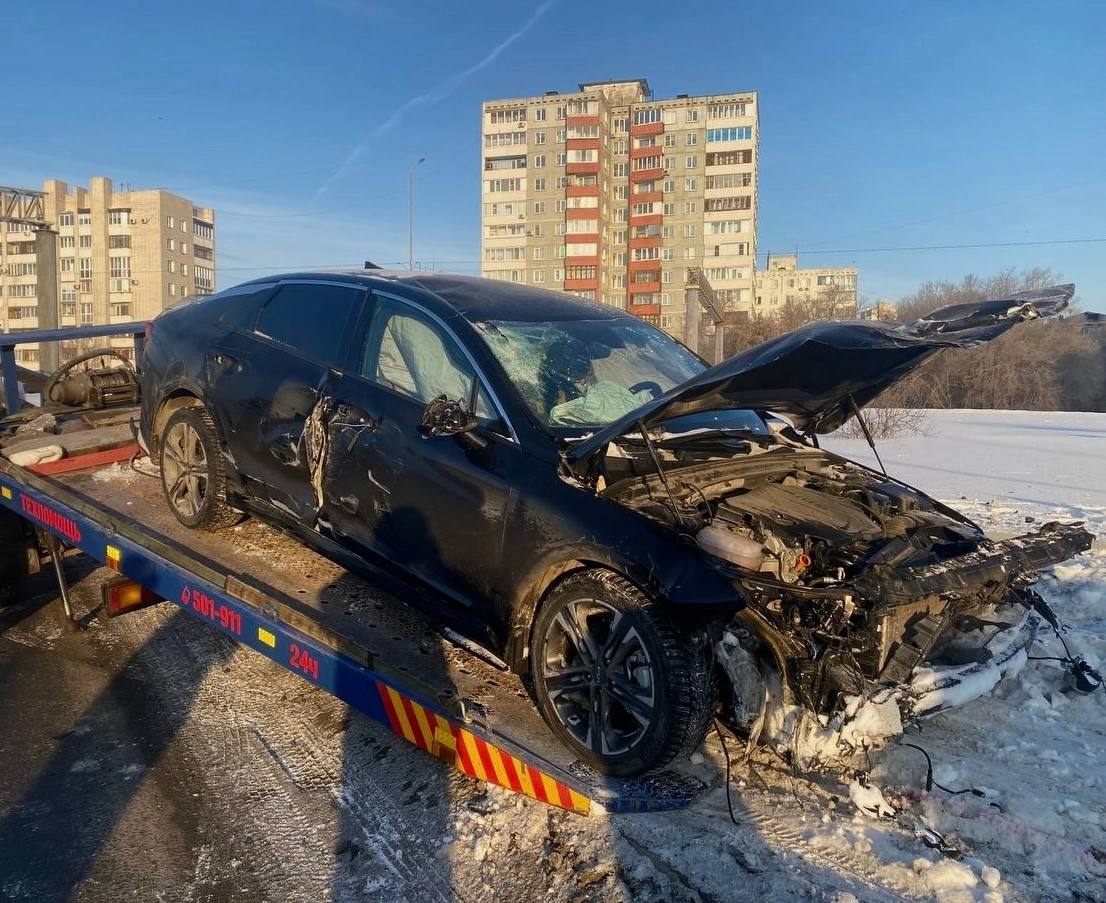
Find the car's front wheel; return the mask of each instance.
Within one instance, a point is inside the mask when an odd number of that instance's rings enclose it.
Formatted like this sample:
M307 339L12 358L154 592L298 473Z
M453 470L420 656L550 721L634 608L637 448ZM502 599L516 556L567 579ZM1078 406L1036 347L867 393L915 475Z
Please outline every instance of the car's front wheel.
M233 525L243 518L241 514L226 503L226 478L221 445L215 424L207 410L199 405L179 409L169 418L159 439L161 477L165 497L174 514L181 523L192 528L217 529Z
M630 582L609 571L595 569L572 574L556 585L542 604L533 627L531 673L539 709L555 734L584 760L604 773L624 778L658 768L680 755L690 753L701 744L715 709L716 692L708 644L695 642L678 631L659 606Z

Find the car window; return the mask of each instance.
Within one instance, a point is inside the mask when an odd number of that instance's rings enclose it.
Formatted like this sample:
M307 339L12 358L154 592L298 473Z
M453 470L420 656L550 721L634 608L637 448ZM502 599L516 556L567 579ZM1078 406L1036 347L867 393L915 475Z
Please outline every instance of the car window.
M302 352L306 355L331 366L343 366L342 354L343 344L354 325L363 290L355 287L304 283L295 283L282 286L261 311L256 327L258 333Z
M410 306L386 298L377 302L362 359L361 374L375 382L406 395L424 404L442 395L451 400L470 402L476 377L475 370L454 339L431 319ZM488 402L484 386L477 387L476 415L483 425L503 430L504 426Z

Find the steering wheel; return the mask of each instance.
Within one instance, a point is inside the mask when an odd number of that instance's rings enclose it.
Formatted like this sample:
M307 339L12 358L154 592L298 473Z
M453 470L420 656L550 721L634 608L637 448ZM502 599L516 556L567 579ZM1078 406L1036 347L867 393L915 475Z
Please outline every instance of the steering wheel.
M636 383L629 388L629 392L636 393L645 390L650 390L654 398L661 396L664 390L659 383L649 380Z

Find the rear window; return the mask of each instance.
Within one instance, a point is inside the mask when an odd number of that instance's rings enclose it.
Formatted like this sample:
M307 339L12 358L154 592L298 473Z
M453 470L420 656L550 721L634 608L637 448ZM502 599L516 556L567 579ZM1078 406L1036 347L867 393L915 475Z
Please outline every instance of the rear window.
M347 339L355 324L355 320L364 291L360 288L331 285L299 283L282 286L262 309L256 327L257 333L298 350L308 356L328 365L337 367L344 366L343 351Z

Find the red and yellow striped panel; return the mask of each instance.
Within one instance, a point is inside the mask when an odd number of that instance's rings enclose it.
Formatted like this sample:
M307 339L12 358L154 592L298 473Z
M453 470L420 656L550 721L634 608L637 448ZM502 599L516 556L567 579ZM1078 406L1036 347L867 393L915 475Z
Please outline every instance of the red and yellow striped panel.
M590 812L590 800L566 785L431 711L382 682L377 680L377 686L393 732L472 777L521 793L542 802L584 815Z

